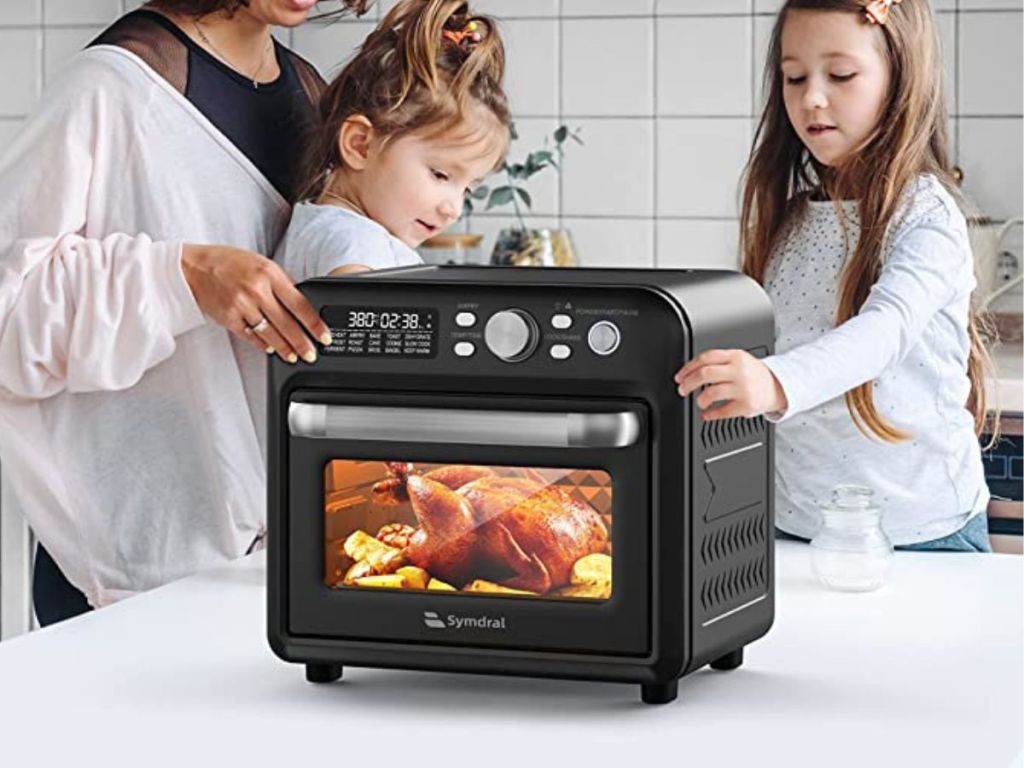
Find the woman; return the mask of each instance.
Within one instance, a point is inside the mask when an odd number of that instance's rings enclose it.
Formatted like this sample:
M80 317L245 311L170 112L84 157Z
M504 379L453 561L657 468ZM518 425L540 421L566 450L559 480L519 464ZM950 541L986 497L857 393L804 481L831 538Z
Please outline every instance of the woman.
M153 2L117 21L64 70L0 163L0 461L39 542L33 591L38 619L45 625L242 555L258 544L264 529L263 355L272 352L291 362L315 360L315 341L329 340L328 328L269 258L288 220L299 146L322 82L313 67L271 39L271 26L293 27L306 19L314 0L164 0ZM362 13L366 2L348 1L345 6Z

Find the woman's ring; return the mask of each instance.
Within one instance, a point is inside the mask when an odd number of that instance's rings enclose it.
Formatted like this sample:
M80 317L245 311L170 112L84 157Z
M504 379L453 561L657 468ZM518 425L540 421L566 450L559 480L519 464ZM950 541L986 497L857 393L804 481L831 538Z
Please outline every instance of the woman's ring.
M250 334L261 334L269 328L269 323L267 319L261 316L260 320L256 324L246 327L246 332Z

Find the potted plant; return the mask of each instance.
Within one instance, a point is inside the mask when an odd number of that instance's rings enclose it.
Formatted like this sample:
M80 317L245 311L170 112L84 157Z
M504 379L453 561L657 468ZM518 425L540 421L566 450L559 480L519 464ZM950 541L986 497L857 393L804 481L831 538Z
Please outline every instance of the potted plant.
M553 146L549 147L547 136L541 149L528 153L523 162L505 162L497 174L504 174L504 183L491 187L481 185L465 198L464 213L472 214L475 204L485 204L485 211L512 205L518 224L504 229L498 235L491 258L492 264L522 266L576 266L578 263L569 233L564 229L532 228L527 225L523 212L532 210L532 199L525 186L530 178L548 168L560 171L566 142L570 140L582 145L578 129L572 130L561 124L552 134ZM519 137L512 125L512 141Z

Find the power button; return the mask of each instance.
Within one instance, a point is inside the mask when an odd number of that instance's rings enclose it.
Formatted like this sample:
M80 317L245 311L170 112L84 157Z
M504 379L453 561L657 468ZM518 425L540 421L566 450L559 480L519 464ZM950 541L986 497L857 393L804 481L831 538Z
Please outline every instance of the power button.
M592 351L598 355L605 356L612 354L619 346L621 339L620 331L615 324L608 321L600 321L592 325L588 333L588 343Z

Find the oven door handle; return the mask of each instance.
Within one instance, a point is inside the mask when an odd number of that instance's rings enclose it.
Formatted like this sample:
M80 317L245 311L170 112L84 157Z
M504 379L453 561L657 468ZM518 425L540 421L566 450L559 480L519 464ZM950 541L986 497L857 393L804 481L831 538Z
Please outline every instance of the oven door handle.
M304 402L290 402L288 412L289 433L295 437L354 440L432 443L454 443L502 446L579 448L618 448L635 445L640 435L640 418L632 411L589 413L573 413L333 405Z

